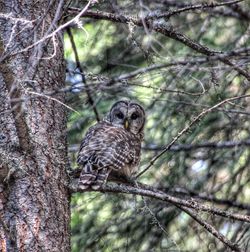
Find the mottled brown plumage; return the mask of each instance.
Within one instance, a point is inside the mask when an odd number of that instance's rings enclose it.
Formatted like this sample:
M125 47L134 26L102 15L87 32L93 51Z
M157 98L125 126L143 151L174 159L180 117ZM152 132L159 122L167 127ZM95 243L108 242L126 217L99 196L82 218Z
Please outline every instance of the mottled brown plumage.
M83 168L79 181L79 187L85 189L89 187L98 188L106 181L110 172L114 170L123 175L130 177L132 176L139 164L140 160L141 143L143 138L143 131L145 120L145 113L142 107L137 103L125 101L119 101L113 105L109 113L104 120L96 124L89 129L82 142L79 152L77 161Z

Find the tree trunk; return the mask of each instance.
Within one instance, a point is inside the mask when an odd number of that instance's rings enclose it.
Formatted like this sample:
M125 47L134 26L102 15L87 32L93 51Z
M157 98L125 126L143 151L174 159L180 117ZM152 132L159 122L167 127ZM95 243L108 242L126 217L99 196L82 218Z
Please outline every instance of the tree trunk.
M0 0L0 147L0 251L70 251L70 229L69 224L70 216L68 182L66 170L68 164L67 157L66 132L66 111L63 105L64 99L63 93L56 93L51 97L44 95L63 88L64 84L63 41L60 33L39 43L35 43L53 32L57 26L62 14L63 1Z

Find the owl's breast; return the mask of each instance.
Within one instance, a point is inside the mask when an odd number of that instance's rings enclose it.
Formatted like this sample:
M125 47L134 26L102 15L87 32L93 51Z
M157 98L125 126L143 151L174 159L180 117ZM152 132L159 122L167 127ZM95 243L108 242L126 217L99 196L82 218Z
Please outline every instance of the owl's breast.
M120 127L116 127L109 124L105 122L95 125L83 140L78 157L78 163L86 166L86 163L90 163L94 169L98 169L109 168L123 175L130 177L136 172L140 159L141 139L124 129Z
M138 166L134 166L126 165L123 169L119 170L120 173L128 177L132 177L137 171L138 170Z

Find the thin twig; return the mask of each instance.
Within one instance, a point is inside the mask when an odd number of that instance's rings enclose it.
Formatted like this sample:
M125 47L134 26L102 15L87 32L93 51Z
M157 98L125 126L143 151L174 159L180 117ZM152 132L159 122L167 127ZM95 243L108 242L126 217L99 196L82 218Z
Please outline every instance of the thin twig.
M169 18L174 15L180 14L180 13L192 10L201 10L211 8L219 7L223 6L232 5L243 1L245 0L233 0L235 1L231 1L220 3L213 3L215 2L209 3L205 3L194 5L187 6L185 7L170 11L162 13L150 13L144 18L146 19L151 18L149 19L165 18Z
M42 43L48 39L54 36L61 31L72 24L72 23L77 22L80 17L88 10L89 6L95 2L94 0L90 0L83 9L78 9L80 10L78 14L73 18L64 24L58 27L57 29L46 36L43 37L39 40L25 48L16 52L12 53L9 55L7 56L13 56L17 54L25 52L39 44ZM7 55L4 56L0 58L0 62L4 61L6 59Z
M244 251L240 249L237 243L234 243L229 240L222 234L218 231L211 225L205 221L199 216L197 212L190 209L186 207L175 205L179 208L185 212L190 216L203 227L210 233L218 239L228 247L234 251L235 251L239 252Z
M193 150L206 148L211 149L222 149L235 148L243 146L250 146L250 140L248 139L245 140L237 141L213 142L206 142L194 144L186 144L172 145L168 151L176 152L185 151L193 151ZM164 150L164 147L155 146L151 145L147 146L147 145L142 147L143 150L157 151L161 151Z
M44 94L31 91L27 91L28 93L38 96L46 98L50 100L52 100L56 102L57 102L63 106L76 113L79 115L80 115L80 113L64 103L57 99L50 96Z
M68 26L67 30L68 36L69 36L72 47L74 54L77 68L79 69L82 81L85 85L85 90L88 98L88 102L89 102L93 110L97 121L100 121L100 117L94 101L92 97L84 75L83 70L81 66L77 50L75 43L74 38L71 32L71 30Z
M168 151L171 152L179 152L183 151L187 152L192 151L198 149L223 149L238 148L244 146L250 146L250 139L245 139L247 140L234 141L214 142L208 142L189 144L178 144L172 145ZM164 147L151 144L152 145L146 145L142 146L142 150L147 151L162 151L166 148ZM69 145L69 152L75 152L80 149L79 148L79 144Z

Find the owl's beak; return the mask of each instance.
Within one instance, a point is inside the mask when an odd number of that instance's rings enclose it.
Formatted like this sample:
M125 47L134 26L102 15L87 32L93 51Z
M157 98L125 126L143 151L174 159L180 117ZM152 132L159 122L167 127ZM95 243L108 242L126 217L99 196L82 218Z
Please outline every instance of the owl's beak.
M129 128L129 123L127 118L125 118L124 122L124 126L126 130Z

